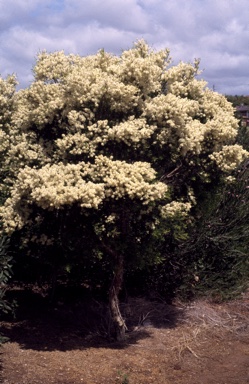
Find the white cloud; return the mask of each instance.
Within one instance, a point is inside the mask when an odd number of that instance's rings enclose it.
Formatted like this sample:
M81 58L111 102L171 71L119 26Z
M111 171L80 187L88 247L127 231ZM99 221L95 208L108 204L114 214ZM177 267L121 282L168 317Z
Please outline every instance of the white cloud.
M4 2L0 0L0 73L4 76L15 71L24 87L33 78L31 69L34 64L34 59L39 50L55 51L64 49L66 53L70 52L85 55L94 53L101 48L119 54L121 50L129 48L135 40L143 37L155 48L170 48L173 61L191 61L195 58L201 58L201 67L205 69L203 77L208 80L210 85L217 84L218 91L226 93L234 93L240 90L249 95L249 53L248 49L249 29L249 13L248 0L126 0L120 1L114 0L51 0L11 0Z
M138 32L138 33L147 31L149 27L149 16L135 0L128 0L119 2L116 0L108 0L104 1L100 0L83 1L73 0L65 0L65 22L76 23L89 23L89 21L93 21L102 27L112 26L112 27L128 31Z

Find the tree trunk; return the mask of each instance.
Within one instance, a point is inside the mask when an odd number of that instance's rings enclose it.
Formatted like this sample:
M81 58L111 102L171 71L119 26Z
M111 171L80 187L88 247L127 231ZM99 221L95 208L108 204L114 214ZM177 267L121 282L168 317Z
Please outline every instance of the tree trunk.
M124 340L125 336L125 332L127 329L125 322L121 314L119 307L119 302L118 295L122 287L124 271L124 260L122 255L111 248L106 244L102 240L101 245L102 249L109 254L112 258L114 262L114 274L109 291L109 307L115 331L115 336L116 340L120 341Z
M122 287L124 269L123 264L123 257L120 255L116 255L116 264L114 272L114 275L109 292L109 306L113 323L115 330L115 336L116 340L120 341L124 340L125 336L125 332L127 329L125 322L120 312L118 294Z

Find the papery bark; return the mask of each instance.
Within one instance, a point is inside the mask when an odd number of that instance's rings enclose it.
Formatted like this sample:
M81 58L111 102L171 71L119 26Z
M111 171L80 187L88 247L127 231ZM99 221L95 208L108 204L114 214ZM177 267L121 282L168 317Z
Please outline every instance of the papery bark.
M125 322L120 311L118 295L122 287L124 271L124 260L122 255L115 251L105 244L102 243L102 248L112 257L114 262L113 277L109 291L109 307L114 328L115 332L115 337L118 342L124 340L127 327Z
M114 275L109 292L109 306L115 330L115 336L118 341L124 340L125 336L125 332L127 329L125 322L120 311L119 304L119 300L118 295L122 287L123 278L124 270L123 262L123 258L120 254L116 260L116 266L114 271Z

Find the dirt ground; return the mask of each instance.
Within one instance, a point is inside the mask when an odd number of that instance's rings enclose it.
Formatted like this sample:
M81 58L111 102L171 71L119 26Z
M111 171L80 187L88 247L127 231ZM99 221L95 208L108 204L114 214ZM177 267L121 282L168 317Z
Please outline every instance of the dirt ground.
M1 374L0 382L4 384L129 384L244 384L249 383L249 294L237 300L224 304L215 304L204 300L185 305L181 303L169 305L162 301L147 301L142 298L130 299L121 307L130 329L126 341L122 344L114 342L110 337L110 328L103 304L97 302L87 303L76 302L72 304L58 302L56 306L47 304L41 299L34 298L25 293L26 297L24 306L15 320L1 322L1 330L9 339L0 349Z

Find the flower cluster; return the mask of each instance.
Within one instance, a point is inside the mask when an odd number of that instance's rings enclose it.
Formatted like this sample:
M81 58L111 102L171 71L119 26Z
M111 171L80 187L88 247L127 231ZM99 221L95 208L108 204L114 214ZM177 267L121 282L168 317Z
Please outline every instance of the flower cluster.
M195 170L202 182L208 182L210 173L219 168L222 175L237 166L248 154L240 145L234 145L238 126L232 107L223 96L208 89L205 82L196 79L199 63L181 63L170 67L169 50L154 51L143 41L139 41L130 49L123 52L119 57L101 51L91 56L66 55L62 52L39 54L34 70L35 80L30 87L15 93L15 108L9 108L9 101L14 91L14 79L0 80L0 148L6 155L3 160L5 169L10 169L6 182L9 188L8 197L0 213L4 227L10 231L30 223L32 206L36 205L45 210L54 210L77 204L83 214L86 210L99 210L111 201L112 211L104 214L109 221L118 214L113 207L117 201L117 211L120 200L128 200L135 205L139 201L144 208L162 205L161 217L186 216L196 200L195 191L192 187L191 180L186 181L185 195L165 205L165 195L168 199L168 186L159 178L180 164ZM218 167L209 167L213 161ZM191 191L191 200L186 191Z
M219 168L221 169L225 172L230 172L233 170L248 157L248 153L246 150L242 149L240 145L236 144L235 145L225 146L224 146L222 150L218 152L215 152L209 156L211 159L215 161Z
M0 154L5 154L5 153L9 146L9 137L8 132L11 128L11 120L15 102L14 99L15 92L16 80L14 76L10 76L5 80L0 77Z
M9 124L11 118L13 105L14 102L13 97L17 83L15 76L10 76L5 80L1 78L0 79L0 129L6 129L6 124Z
M190 210L192 206L190 202L185 202L173 201L161 207L161 216L164 218L172 218L176 216L180 216L183 217L188 215Z
M149 125L145 118L140 118L136 119L133 115L127 119L128 120L112 127L108 132L108 139L127 144L129 146L134 146L138 145L143 146L144 142L150 138L151 138L157 127L153 124Z
M167 187L164 183L158 182L153 182L155 179L155 172L148 163L139 162L132 164L119 161L114 161L101 155L96 157L94 164L87 163L69 164L65 165L62 163L50 165L46 165L39 169L27 167L20 171L15 184L13 188L11 197L6 201L5 208L1 213L5 223L5 229L10 231L17 227L21 227L28 218L31 211L29 207L34 203L41 208L50 210L57 209L77 203L81 208L92 209L97 209L106 200L120 200L123 198L138 199L145 205L153 201L159 200L164 198L167 191Z

